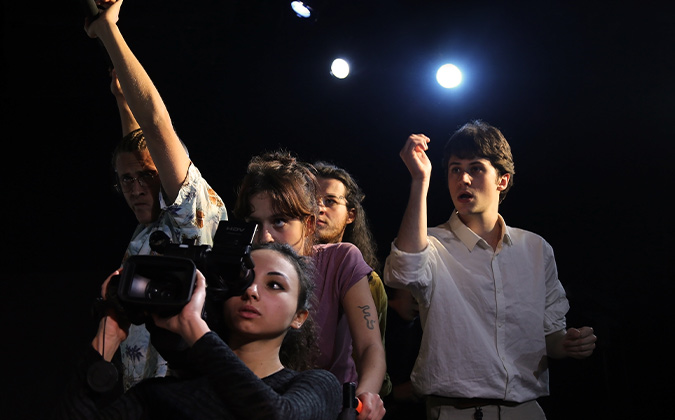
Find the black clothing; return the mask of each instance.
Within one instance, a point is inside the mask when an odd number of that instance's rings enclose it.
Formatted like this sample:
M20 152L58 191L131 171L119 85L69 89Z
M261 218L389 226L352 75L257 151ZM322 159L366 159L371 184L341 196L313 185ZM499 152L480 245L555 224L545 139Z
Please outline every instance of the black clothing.
M206 333L186 352L194 375L191 379L168 377L146 379L122 395L118 389L102 394L93 391L87 382L87 370L91 364L101 360L100 354L91 347L78 368L74 379L56 410L56 418L65 420L84 419L163 419L279 419L336 420L342 405L342 387L334 375L324 370L310 370L302 372L284 369L263 379L258 378L214 332Z

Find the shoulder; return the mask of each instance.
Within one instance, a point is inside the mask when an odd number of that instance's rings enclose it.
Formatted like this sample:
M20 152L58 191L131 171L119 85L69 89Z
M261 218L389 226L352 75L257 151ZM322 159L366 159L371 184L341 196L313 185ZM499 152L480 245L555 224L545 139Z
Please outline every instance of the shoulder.
M335 375L327 370L321 369L313 369L300 372L297 372L293 382L302 383L307 383L320 394L326 394L341 393L341 385ZM320 389L316 389L318 385L320 385Z
M435 227L428 228L427 233L427 237L429 245L426 249L426 253L435 253L440 249L450 248L461 244L461 241L457 233L453 231L448 223L444 223Z
M306 387L309 389L313 389L315 394L323 394L336 392L340 392L341 385L335 375L328 371L323 369L313 369L302 371L296 371L289 369L284 369L279 372L264 379L267 384L279 391L285 392L292 388L299 388Z
M554 261L554 251L552 246L540 235L530 231L523 229L507 226L508 245L514 249L532 255L540 255L545 261ZM505 243L507 240L505 237Z
M506 231L513 241L522 243L531 244L544 244L550 247L549 243L540 235L531 231L525 229L513 227L506 225Z
M328 259L334 260L357 259L363 260L363 257L359 249L351 243L342 242L340 243L314 245L313 250L314 255L317 260Z
M340 243L321 244L317 244L313 246L315 252L325 253L330 254L345 254L355 251L361 253L358 249L354 244L346 242L338 242Z
M201 173L195 165L191 163L182 186L182 192L188 197L183 197L183 199L189 198L191 196L196 194L196 191L204 191L204 194L208 197L209 201L221 201L217 194L203 177Z

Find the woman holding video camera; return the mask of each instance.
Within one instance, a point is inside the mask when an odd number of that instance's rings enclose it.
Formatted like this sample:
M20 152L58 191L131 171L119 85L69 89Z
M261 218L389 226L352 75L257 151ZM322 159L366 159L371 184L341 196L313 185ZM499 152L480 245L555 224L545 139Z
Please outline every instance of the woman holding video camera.
M251 159L238 193L234 213L237 218L257 224L258 228L254 242L261 244L270 243L290 244L298 253L311 258L316 268L314 278L317 303L312 312L319 331L319 347L321 351L318 367L329 370L343 383L353 382L357 384L356 395L363 405L358 420L380 420L386 412L379 393L386 370L385 355L378 324L378 317L368 283L368 276L372 270L367 264L358 248L350 243L314 244L316 219L319 211L317 192L318 184L313 167L296 159L291 153L284 151L263 153ZM352 347L356 356L352 358Z
M187 346L182 364L181 377L150 378L122 393L120 379L110 361L129 330L119 315L109 308L109 315L102 318L97 333L56 411L58 419L246 419L336 419L342 407L342 386L329 371L305 368L312 363L314 336L309 312L313 285L311 267L287 245L270 244L254 248L251 257L255 265L253 281L243 295L231 297L218 304L225 328L216 334L201 316L207 294L205 278L199 271L191 301L175 316L164 318L153 315L155 326L179 335ZM112 276L119 274L119 269L102 285L105 291Z

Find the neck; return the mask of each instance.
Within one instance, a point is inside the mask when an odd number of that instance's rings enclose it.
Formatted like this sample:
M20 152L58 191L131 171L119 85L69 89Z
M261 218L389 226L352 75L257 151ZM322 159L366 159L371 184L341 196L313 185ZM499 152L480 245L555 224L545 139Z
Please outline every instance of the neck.
M461 221L475 233L483 239L484 239L495 251L502 237L501 226L499 222L499 216L497 212L492 213L468 214L458 214Z
M338 243L343 241L344 234L345 230L343 229L341 233L332 237L326 237L328 236L320 237L319 237L317 242L321 244L325 244Z
M281 339L276 338L274 339L260 339L253 341L246 342L235 340L231 340L230 346L235 354L241 359L244 364L260 378L266 377L279 371L283 368L279 358Z

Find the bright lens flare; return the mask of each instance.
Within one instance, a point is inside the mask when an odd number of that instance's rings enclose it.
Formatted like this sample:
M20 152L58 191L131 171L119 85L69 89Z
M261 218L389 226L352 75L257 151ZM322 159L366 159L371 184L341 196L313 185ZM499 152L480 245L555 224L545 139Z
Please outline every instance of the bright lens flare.
M299 17L305 18L309 18L311 15L311 8L310 8L301 1L292 1L291 3L291 7Z
M442 87L447 88L452 88L456 87L460 84L462 80L462 76L461 72L455 65L451 64L445 64L438 69L436 76L437 81Z
M335 77L339 79L343 79L347 77L349 73L349 64L344 59L338 58L333 61L331 67L331 74Z

